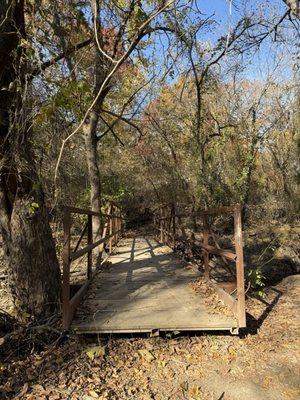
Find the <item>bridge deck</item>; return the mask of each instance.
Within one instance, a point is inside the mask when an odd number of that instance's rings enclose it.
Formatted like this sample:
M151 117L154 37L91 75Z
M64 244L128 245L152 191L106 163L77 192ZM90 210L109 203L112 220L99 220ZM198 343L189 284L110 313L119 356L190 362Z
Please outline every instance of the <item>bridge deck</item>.
M204 298L190 287L189 283L201 275L199 271L190 267L176 256L168 246L158 244L152 237L129 238L122 239L117 249L109 259L111 263L104 271L97 273L82 303L78 309L72 327L79 333L150 332L154 330L168 331L211 330L227 330L237 326L237 320L221 314L212 314L205 303Z

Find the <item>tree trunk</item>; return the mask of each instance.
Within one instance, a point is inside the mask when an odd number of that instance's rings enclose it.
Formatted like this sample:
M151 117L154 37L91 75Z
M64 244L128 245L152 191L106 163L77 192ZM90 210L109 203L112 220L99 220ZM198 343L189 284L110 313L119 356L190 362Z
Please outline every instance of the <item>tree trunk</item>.
M25 38L24 7L23 1L0 2L0 64L0 154L1 158L0 175L0 225L8 270L9 284L13 296L13 300L19 315L37 317L45 316L54 310L58 305L60 285L60 273L43 194L36 170L35 162L31 146L30 130L31 122L26 116L23 105L23 93L15 87L23 88L25 84L25 73L27 65L22 60L22 50L19 46L20 38Z
M244 191L242 199L242 216L244 224L248 224L248 216L246 210L248 204L250 200L251 188L251 183L253 172L255 168L255 157L257 149L257 145L259 141L258 130L256 126L257 114L257 109L252 108L252 126L250 131L251 135L251 141L250 148L249 152L247 156L247 160L246 179L244 185Z
M48 315L57 308L58 304L60 285L60 275L59 268L56 256L55 247L50 228L46 209L42 201L38 202L38 207L34 208L31 195L22 195L19 197L15 198L12 213L10 217L10 231L2 230L8 269L8 282L16 309L20 317L29 316L38 317Z
M96 134L97 130L97 126L99 117L96 111L92 110L84 124L83 128L85 143L87 161L89 178L90 186L90 202L92 210L100 213L101 209L101 186L100 173L98 164L97 141ZM93 215L93 240L95 241L99 239L101 235L101 218Z
M101 212L101 179L99 165L99 161L97 145L98 141L97 134L97 128L99 120L99 116L104 99L109 90L109 87L105 87L93 108L86 119L83 128L86 150L89 179L91 192L90 197L91 209L96 212ZM94 98L96 97L103 83L108 70L110 66L104 59L103 54L99 51L96 38L94 38L95 53L94 54L94 65L95 83L93 91ZM98 18L99 8L98 0L91 0L91 7L92 9L94 22L97 27L96 31L98 35L98 41L103 47L103 39L101 35L101 29ZM99 239L101 235L101 218L93 215L93 240L95 241ZM96 247L95 251L100 253L100 247Z

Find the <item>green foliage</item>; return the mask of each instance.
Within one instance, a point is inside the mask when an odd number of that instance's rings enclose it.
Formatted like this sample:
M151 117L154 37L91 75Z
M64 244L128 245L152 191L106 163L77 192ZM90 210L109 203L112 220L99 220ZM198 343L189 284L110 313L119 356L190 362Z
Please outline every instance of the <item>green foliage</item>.
M39 208L39 207L38 203L34 202L32 202L31 204L30 202L29 208L28 206L29 212L32 216Z
M147 18L148 17L146 12L142 9L141 2L142 1L137 1L134 6L134 10L128 24L129 27L132 32L135 33L135 32Z
M265 278L260 268L256 268L248 271L247 275L247 279L250 285L256 296L263 298L265 297L265 293L264 293L263 289L265 286Z
M119 203L126 197L130 196L130 191L128 187L123 183L120 177L115 174L110 174L112 175L105 176L102 181L103 201L104 203L112 201L118 203Z
M90 187L88 187L80 191L80 195L77 198L76 205L80 208L89 208L90 204Z
M57 119L57 114L62 113L69 117L75 114L78 118L82 117L83 113L82 111L86 106L92 99L91 90L90 86L88 82L82 79L78 81L70 81L58 87L56 92L53 96L49 98L48 102L40 108L39 112L35 118L35 124L39 125L46 122L50 122L51 119Z

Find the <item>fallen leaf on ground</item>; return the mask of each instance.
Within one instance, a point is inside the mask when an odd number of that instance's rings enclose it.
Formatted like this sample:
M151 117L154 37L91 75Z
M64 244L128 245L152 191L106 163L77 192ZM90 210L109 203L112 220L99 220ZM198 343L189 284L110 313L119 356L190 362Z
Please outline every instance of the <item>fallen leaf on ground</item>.
M155 358L153 354L149 350L145 349L140 349L139 351L138 349L138 353L142 356L141 357L144 359L149 362L153 361Z
M98 394L93 390L89 390L88 394L92 397L92 398L97 399L99 398Z
M85 350L85 352L90 359L93 360L94 360L95 357L104 356L105 354L105 347L103 346L96 346L89 348Z

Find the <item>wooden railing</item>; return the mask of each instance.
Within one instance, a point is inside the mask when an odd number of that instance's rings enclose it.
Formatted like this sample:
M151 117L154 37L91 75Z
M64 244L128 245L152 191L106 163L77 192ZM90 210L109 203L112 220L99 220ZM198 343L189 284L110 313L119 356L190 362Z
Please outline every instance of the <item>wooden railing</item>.
M178 237L177 232L181 231L181 237L187 240L186 229L181 219L188 217L201 218L203 223L203 240L193 244L200 247L203 255L204 273L205 278L213 285L224 302L229 306L236 317L238 322L238 328L246 327L245 296L244 267L242 229L241 206L238 204L234 206L202 210L192 215L188 213L177 213L174 205L165 205L160 207L159 212L154 213L154 224L159 233L158 240L162 243L166 243L172 246ZM211 270L209 256L211 254L220 257L226 263L231 262L235 262L236 292L236 298L234 297L217 284L211 280L210 271ZM221 249L212 231L209 222L209 218L213 218L224 214L233 215L234 221L234 251ZM214 241L214 246L209 244L210 237Z
M173 245L175 244L176 236L176 217L180 224L180 216L175 213L175 205L164 205L154 212L154 225L159 232L159 240L161 243L165 243Z
M63 227L64 235L64 241L62 259L63 263L62 286L62 307L63 327L65 330L69 329L71 323L77 307L88 287L93 277L93 249L99 247L97 257L98 264L101 259L105 244L107 243L109 248L109 255L113 250L113 246L117 244L121 234L123 226L123 219L120 211L118 207L111 204L106 214L94 212L95 211L72 207L64 207ZM79 288L74 295L71 295L70 270L71 263L87 253L87 270L85 282ZM87 220L76 244L73 251L71 249L71 237L72 215L87 215ZM101 218L103 222L101 231L99 234L100 238L93 242L93 217ZM87 245L83 248L79 250L79 245L87 233Z

